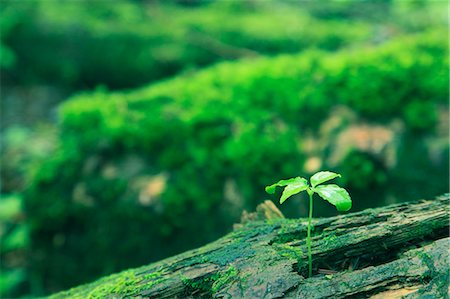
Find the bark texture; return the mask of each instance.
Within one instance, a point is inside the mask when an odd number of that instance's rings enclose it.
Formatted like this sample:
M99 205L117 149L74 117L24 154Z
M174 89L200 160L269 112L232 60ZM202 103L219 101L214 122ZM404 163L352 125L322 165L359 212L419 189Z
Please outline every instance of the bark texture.
M52 296L52 298L212 298L407 298L448 298L449 288L449 194L434 199L396 205L329 218L315 219L312 245L314 276L307 279L306 219L286 220L270 201L258 207L257 212L243 215L243 223L236 225L234 231L220 239L205 246L140 268L128 270Z

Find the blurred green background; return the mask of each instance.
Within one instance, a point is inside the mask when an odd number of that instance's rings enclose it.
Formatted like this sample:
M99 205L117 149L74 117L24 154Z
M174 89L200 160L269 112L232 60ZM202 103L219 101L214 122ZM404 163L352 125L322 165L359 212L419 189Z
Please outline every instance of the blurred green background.
M0 210L1 262L0 297L36 297L84 283L113 272L149 263L207 243L230 231L244 210L252 210L265 199L277 199L264 193L264 186L283 178L310 175L319 170L332 170L342 173L340 181L351 193L354 203L353 211L395 203L433 197L448 191L449 141L447 1L272 1L120 0L113 3L106 1L2 1L0 14L1 120L1 187ZM287 217L305 217L308 205L302 196L279 207ZM317 200L316 215L329 216L337 214L332 208Z

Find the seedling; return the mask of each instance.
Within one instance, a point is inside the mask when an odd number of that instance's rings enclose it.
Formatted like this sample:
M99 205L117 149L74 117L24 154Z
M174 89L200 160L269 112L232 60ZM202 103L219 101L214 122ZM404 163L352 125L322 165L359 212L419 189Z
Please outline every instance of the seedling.
M342 175L328 171L321 171L313 175L310 179L310 186L306 179L301 177L297 177L285 180L281 180L276 183L266 187L265 189L267 193L274 194L277 186L285 187L280 199L280 205L290 197L303 191L307 192L309 196L309 212L306 244L307 242L308 254L309 276L310 278L312 275L312 264L311 241L311 224L313 212L313 195L316 193L325 200L335 206L338 211L344 212L350 210L352 203L349 193L344 189L334 184L319 185Z

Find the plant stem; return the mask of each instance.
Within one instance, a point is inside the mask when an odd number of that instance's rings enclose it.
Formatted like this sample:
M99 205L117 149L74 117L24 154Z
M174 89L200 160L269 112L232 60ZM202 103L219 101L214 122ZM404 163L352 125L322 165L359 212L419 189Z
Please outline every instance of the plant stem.
M311 226L313 210L313 194L312 192L308 192L310 200L309 211L309 215L307 233L307 239L306 239L308 251L308 257L309 273L309 277L312 277L312 261L311 242Z

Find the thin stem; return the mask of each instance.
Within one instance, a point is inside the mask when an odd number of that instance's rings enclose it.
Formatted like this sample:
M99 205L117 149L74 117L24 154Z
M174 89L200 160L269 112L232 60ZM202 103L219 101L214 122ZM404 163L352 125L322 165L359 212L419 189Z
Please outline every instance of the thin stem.
M306 239L308 250L308 257L309 273L309 277L312 277L312 261L311 242L311 226L313 211L313 194L312 192L308 192L310 200L309 213L308 225L307 232L307 241Z

